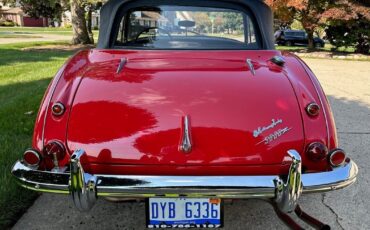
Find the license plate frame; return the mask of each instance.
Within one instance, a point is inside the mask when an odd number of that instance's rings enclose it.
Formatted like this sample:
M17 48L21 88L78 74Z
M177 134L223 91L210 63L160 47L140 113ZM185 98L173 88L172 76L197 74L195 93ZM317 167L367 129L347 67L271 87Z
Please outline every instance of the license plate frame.
M147 198L145 204L146 224L146 228L151 229L169 229L173 228L186 229L192 228L215 229L219 229L224 227L224 206L223 199L217 198L203 198L181 197L157 197L153 198ZM201 220L197 220L195 221L199 223L188 223L195 220L191 220L177 221L182 223L173 224L175 223L169 223L169 219L167 222L162 221L160 224L152 222L155 220L151 220L150 215L151 214L150 207L151 201L155 200L159 201L160 200L168 202L173 202L180 199L184 201L192 202L197 201L202 202L206 202L203 200L208 200L210 205L212 201L215 203L219 202L218 206L219 218L216 218L219 222L212 220L213 223L202 223L207 219L205 218Z

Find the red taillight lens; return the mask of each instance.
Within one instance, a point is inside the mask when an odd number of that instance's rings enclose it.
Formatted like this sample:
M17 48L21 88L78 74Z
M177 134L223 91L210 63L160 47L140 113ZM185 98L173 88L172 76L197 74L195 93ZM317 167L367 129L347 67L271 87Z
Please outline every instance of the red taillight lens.
M336 167L342 166L346 159L346 153L341 149L336 149L332 151L329 156L329 161L331 165L331 166Z
M39 165L41 160L41 156L36 150L30 149L26 151L25 152L23 156L24 163L30 166L34 167Z
M59 116L63 115L65 110L65 106L62 103L58 102L54 104L53 103L52 110L53 115L58 116Z
M61 160L65 157L66 151L65 153L65 148L63 144L57 141L50 141L44 148L44 150L45 156L52 157L54 161L55 160Z
M311 104L307 105L306 110L307 114L311 117L317 117L319 114L320 110L320 106L316 103L312 102L314 103L309 103Z
M311 159L313 161L320 161L327 157L328 152L328 148L322 143L318 142L314 142L309 145L306 152L310 160Z

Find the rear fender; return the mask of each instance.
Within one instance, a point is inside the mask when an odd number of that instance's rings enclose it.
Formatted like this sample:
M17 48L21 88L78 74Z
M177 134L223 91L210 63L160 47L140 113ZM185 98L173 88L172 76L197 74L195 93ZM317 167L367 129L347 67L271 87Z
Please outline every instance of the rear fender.
M313 73L305 63L298 57L290 53L283 53L283 54L287 60L286 65L288 74L287 74L296 92L298 102L301 108L302 120L305 132L305 150L309 144L313 142L320 142L326 145L329 150L337 148L338 145L337 140L337 136L333 116L328 101L319 82ZM304 168L310 171L330 170L330 167L326 159L326 158L319 162L313 162L304 154L302 154ZM321 111L318 117L313 118L308 116L306 112L306 106L312 102L315 102L320 105Z
M77 89L85 70L89 62L88 57L88 51L80 51L66 62L60 69L51 82L43 98L35 124L33 139L33 148L41 152L47 143L52 140L58 140L66 146L66 132L70 107L72 103L74 95ZM53 116L51 112L51 106L58 101L65 106L65 111L63 115L59 117ZM60 166L68 163L70 155L67 151L65 159L60 162Z

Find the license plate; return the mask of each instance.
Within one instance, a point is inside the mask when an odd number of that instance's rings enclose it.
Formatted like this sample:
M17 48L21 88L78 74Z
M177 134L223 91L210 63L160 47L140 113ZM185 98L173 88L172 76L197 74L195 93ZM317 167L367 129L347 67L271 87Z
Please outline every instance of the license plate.
M220 228L223 226L222 219L222 206L221 199L209 198L149 198L147 205L147 228L216 228Z

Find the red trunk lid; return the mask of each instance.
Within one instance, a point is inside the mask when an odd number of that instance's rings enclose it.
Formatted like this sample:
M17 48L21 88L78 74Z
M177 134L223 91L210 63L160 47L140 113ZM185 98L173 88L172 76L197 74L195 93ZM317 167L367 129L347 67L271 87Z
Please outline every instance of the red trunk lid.
M134 52L114 51L94 51L90 58L92 62L76 93L70 117L67 135L69 150L84 149L88 155L89 162L97 164L198 166L235 165L244 166L281 164L286 156L286 151L290 149L303 150L304 138L301 116L296 97L289 80L281 70L272 68L266 61L278 53L274 51L141 51ZM183 133L183 118L189 116L189 132L191 136L192 151L187 154L179 150ZM115 74L121 58L127 58L127 63L120 74ZM256 71L255 75L250 71L246 62L247 57L252 60Z

